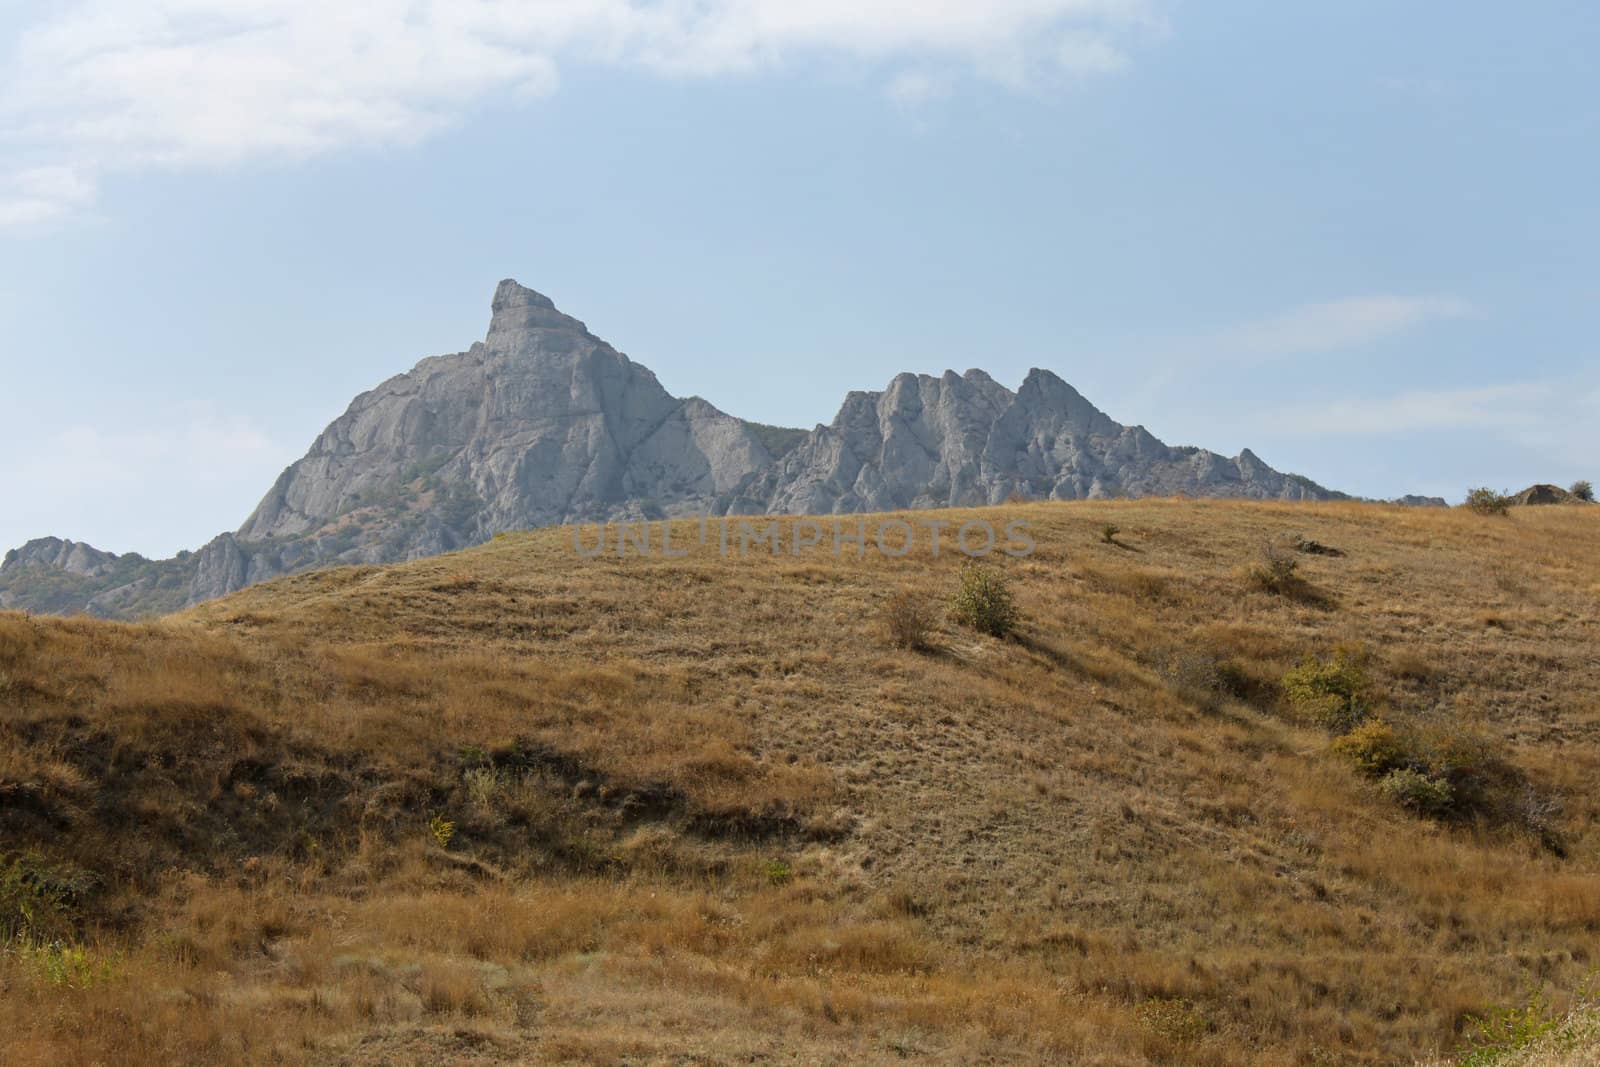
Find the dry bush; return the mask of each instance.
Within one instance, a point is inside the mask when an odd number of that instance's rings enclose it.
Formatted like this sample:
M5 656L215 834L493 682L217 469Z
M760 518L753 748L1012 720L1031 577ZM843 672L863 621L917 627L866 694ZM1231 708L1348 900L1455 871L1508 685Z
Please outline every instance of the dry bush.
M1263 590L1279 594L1291 591L1299 580L1298 576L1299 562L1295 557L1292 549L1275 540L1269 539L1261 544L1258 562L1250 568L1249 573L1252 580Z
M1402 647L1391 651L1389 658L1389 670L1395 677L1425 685L1434 683L1439 679L1440 671L1432 658L1412 648Z
M900 591L891 596L879 609L879 622L889 643L897 648L919 651L930 648L937 625L937 618L934 608L927 598L910 591Z
M1254 690L1252 681L1240 665L1203 649L1187 648L1168 653L1162 660L1158 668L1163 678L1176 694L1203 711L1214 712L1228 699L1247 699Z

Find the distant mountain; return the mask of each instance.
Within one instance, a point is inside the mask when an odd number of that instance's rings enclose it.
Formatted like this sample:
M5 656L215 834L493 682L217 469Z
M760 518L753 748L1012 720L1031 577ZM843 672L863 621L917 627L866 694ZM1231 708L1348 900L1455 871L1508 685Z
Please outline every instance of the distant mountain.
M1179 494L1290 500L1343 498L1303 477L1273 470L1248 450L1231 459L1201 449L1166 446L1142 427L1117 424L1051 372L1035 369L1014 393L978 370L941 376L899 374L883 392L851 392L831 424L806 431L754 424L724 413L700 398L673 398L649 370L618 352L540 294L507 279L496 288L487 337L464 352L425 360L356 399L279 478L240 529L167 561L115 555L58 538L41 538L7 554L0 568L0 607L124 617L178 609L281 574L332 563L378 563L421 557L484 541L497 532L542 525L698 515L842 513L920 507L996 504L1011 498L1062 499Z

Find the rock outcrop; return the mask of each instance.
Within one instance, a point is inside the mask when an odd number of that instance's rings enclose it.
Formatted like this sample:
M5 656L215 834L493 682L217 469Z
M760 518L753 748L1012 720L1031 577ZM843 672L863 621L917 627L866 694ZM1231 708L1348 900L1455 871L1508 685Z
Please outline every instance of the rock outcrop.
M1526 488L1511 498L1511 504L1521 506L1530 506L1575 503L1583 503L1587 502L1570 491L1548 483L1538 483Z
M378 563L422 557L483 541L499 531L554 524L695 515L836 513L999 503L1011 498L1062 499L1183 494L1293 500L1341 497L1300 476L1276 472L1247 449L1232 459L1202 449L1168 447L1140 426L1121 426L1053 373L1034 369L1014 393L978 370L940 376L900 374L881 392L851 392L831 423L808 432L749 424L698 398L671 397L650 371L618 352L538 293L507 279L496 289L487 336L464 352L427 359L357 398L278 479L237 533L220 535L198 551L162 561L106 553L50 537L9 553L0 569L0 605L128 617L190 605L277 575L331 563Z
M1014 497L1051 500L1176 494L1295 500L1339 497L1305 478L1276 472L1247 449L1232 459L1201 449L1168 447L1142 427L1119 425L1053 373L1034 368L1014 394L980 370L934 377L901 374L882 393L851 393L831 425L819 428L746 490L746 499L758 510L783 513L827 513L996 504Z

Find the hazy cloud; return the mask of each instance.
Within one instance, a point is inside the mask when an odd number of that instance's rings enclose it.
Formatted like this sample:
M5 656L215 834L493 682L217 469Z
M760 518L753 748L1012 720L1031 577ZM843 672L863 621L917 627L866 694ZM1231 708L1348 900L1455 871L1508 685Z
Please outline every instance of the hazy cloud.
M254 505L259 494L296 455L296 450L274 440L247 420L200 411L172 411L153 417L149 428L132 430L78 423L40 436L36 446L0 462L0 479L13 503L0 518L0 549L48 532L69 536L78 529L118 531L124 542L96 546L113 550L135 544L145 551L173 551L190 545L195 495L202 492L214 502L228 502L228 513L241 517Z
M1600 451L1600 429L1592 415L1600 404L1600 383L1564 378L1434 390L1411 390L1388 395L1350 396L1316 404L1291 407L1267 413L1257 423L1261 430L1286 436L1379 436L1422 432L1477 431L1548 454L1553 463L1565 463Z
M948 86L944 81L926 73L915 71L908 71L895 76L889 83L885 91L889 99L902 106L913 107L927 103L948 94Z
M1387 295L1339 300L1302 306L1225 331L1217 339L1218 346L1246 357L1258 359L1331 351L1369 343L1432 321L1468 317L1479 314L1470 303L1455 297L1403 297Z
M13 173L0 186L0 227L44 222L57 217L92 200L94 193L94 182L72 167L62 166L49 166L20 170Z
M77 0L38 5L39 14L12 43L0 74L0 144L13 166L0 176L0 225L45 221L90 200L98 174L150 166L222 165L264 157L296 157L356 146L414 143L456 120L474 103L495 94L539 97L556 89L560 64L589 63L645 70L667 77L710 77L755 72L818 55L915 71L927 63L1011 83L1042 74L1104 74L1126 65L1125 41L1160 24L1145 0L682 0L370 0L335 3L317 0ZM941 83L926 74L901 73L888 82L889 97L901 102L929 98ZM78 184L46 180L71 175Z

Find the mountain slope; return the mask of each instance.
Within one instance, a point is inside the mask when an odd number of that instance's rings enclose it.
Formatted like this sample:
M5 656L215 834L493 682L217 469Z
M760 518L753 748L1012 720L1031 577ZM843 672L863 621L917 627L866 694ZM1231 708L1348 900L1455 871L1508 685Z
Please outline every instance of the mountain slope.
M1048 370L1033 370L1015 394L981 372L897 376L883 392L851 392L830 425L804 431L757 425L726 414L700 398L676 399L654 377L534 291L506 279L496 289L487 337L464 352L430 358L357 398L278 479L240 529L170 561L119 558L81 545L72 549L95 565L62 555L57 538L33 540L0 563L0 607L133 618L197 603L275 576L331 563L377 563L419 558L482 542L498 532L556 524L697 515L834 513L996 503L1010 498L1067 499L1177 494L1291 500L1342 498L1304 478L1274 471L1247 450L1233 460L1201 449L1168 447L1141 427L1120 426Z
M1387 1067L1455 1048L1472 1033L1465 1017L1525 1002L1529 980L1546 981L1558 1013L1592 970L1600 913L1600 678L1592 662L1600 615L1600 508L1520 508L1509 517L1360 504L1116 499L908 513L913 522L1029 521L1037 551L1003 561L1024 617L1015 639L993 640L936 617L927 652L895 649L879 629L880 608L901 590L942 602L956 586L962 558L920 540L905 558L828 551L726 557L679 524L686 557L576 557L569 529L534 530L408 564L323 569L262 584L166 619L139 624L0 615L0 909L0 941L26 886L59 890L60 908L33 909L34 948L0 950L0 1061L7 1064L884 1063ZM1329 734L1284 697L1285 674L1341 647L1361 665L1382 722L1419 729L1464 759L1514 768L1515 811L1420 818L1334 752ZM1273 593L1245 575L1265 539L1296 536L1343 554L1297 553L1304 587Z

